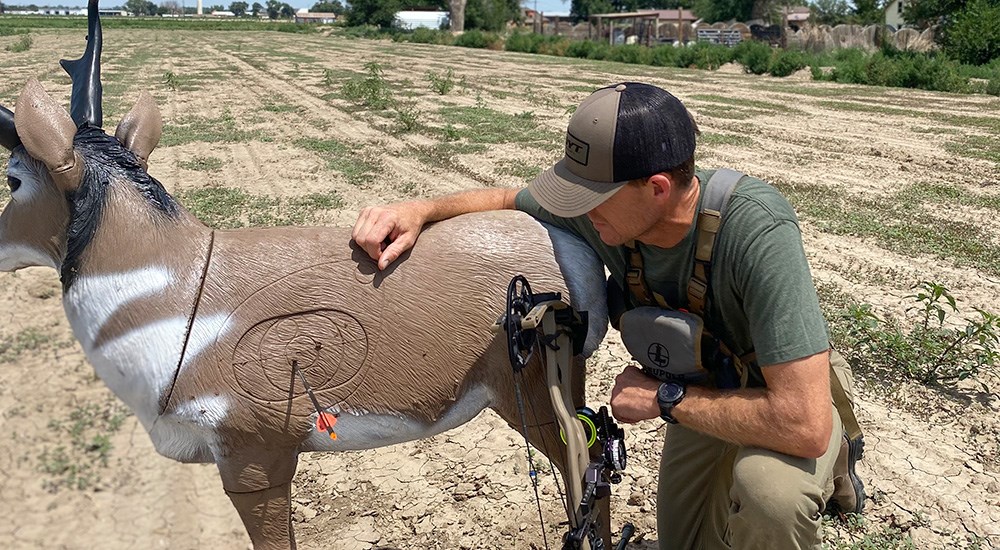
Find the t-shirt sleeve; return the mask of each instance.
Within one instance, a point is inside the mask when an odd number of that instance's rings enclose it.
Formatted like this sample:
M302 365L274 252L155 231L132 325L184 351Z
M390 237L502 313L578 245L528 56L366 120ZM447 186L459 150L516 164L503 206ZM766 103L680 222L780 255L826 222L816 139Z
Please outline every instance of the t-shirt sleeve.
M758 364L764 366L786 362L816 354L829 348L829 337L826 322L822 313L803 247L799 228L793 220L777 219L743 242L743 260L735 265L735 279L741 294Z

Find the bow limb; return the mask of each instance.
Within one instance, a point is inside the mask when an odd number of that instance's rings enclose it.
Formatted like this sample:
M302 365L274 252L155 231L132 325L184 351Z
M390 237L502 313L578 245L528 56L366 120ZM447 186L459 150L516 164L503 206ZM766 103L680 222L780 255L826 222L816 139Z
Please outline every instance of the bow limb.
M576 529L584 519L579 505L584 497L583 477L589 461L589 456L584 431L576 416L572 396L572 378L573 374L572 343L563 329L557 325L554 314L551 310L542 320L543 333L549 335L558 335L555 346L545 346L546 356L547 381L554 414L567 440L567 491L569 498L568 514L571 527ZM589 543L584 541L584 550L589 550Z

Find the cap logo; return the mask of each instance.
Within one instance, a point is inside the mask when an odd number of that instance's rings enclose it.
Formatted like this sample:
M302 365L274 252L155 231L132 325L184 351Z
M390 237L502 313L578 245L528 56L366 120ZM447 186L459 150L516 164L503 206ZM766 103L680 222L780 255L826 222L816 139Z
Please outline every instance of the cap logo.
M567 132L565 152L565 156L584 166L587 166L589 155L589 144L575 137L571 133Z

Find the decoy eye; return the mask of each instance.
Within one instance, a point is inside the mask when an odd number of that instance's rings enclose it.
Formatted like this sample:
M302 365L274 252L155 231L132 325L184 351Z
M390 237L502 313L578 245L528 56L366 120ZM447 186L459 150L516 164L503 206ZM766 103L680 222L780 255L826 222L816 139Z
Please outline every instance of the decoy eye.
M16 192L19 188L21 184L21 180L15 177L8 175L7 180L8 185L12 193Z

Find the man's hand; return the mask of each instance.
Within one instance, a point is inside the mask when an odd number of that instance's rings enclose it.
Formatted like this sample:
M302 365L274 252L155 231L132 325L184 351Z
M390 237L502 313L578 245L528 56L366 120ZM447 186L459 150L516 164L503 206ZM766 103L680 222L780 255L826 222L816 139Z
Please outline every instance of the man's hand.
M656 397L660 382L656 379L644 374L639 368L629 365L616 378L611 397L611 404L613 416L618 420L624 423L634 423L659 417L660 412Z
M383 270L403 253L413 247L421 230L428 220L427 209L423 203L411 202L383 206L369 207L362 210L353 229L352 238L377 264L378 270Z

